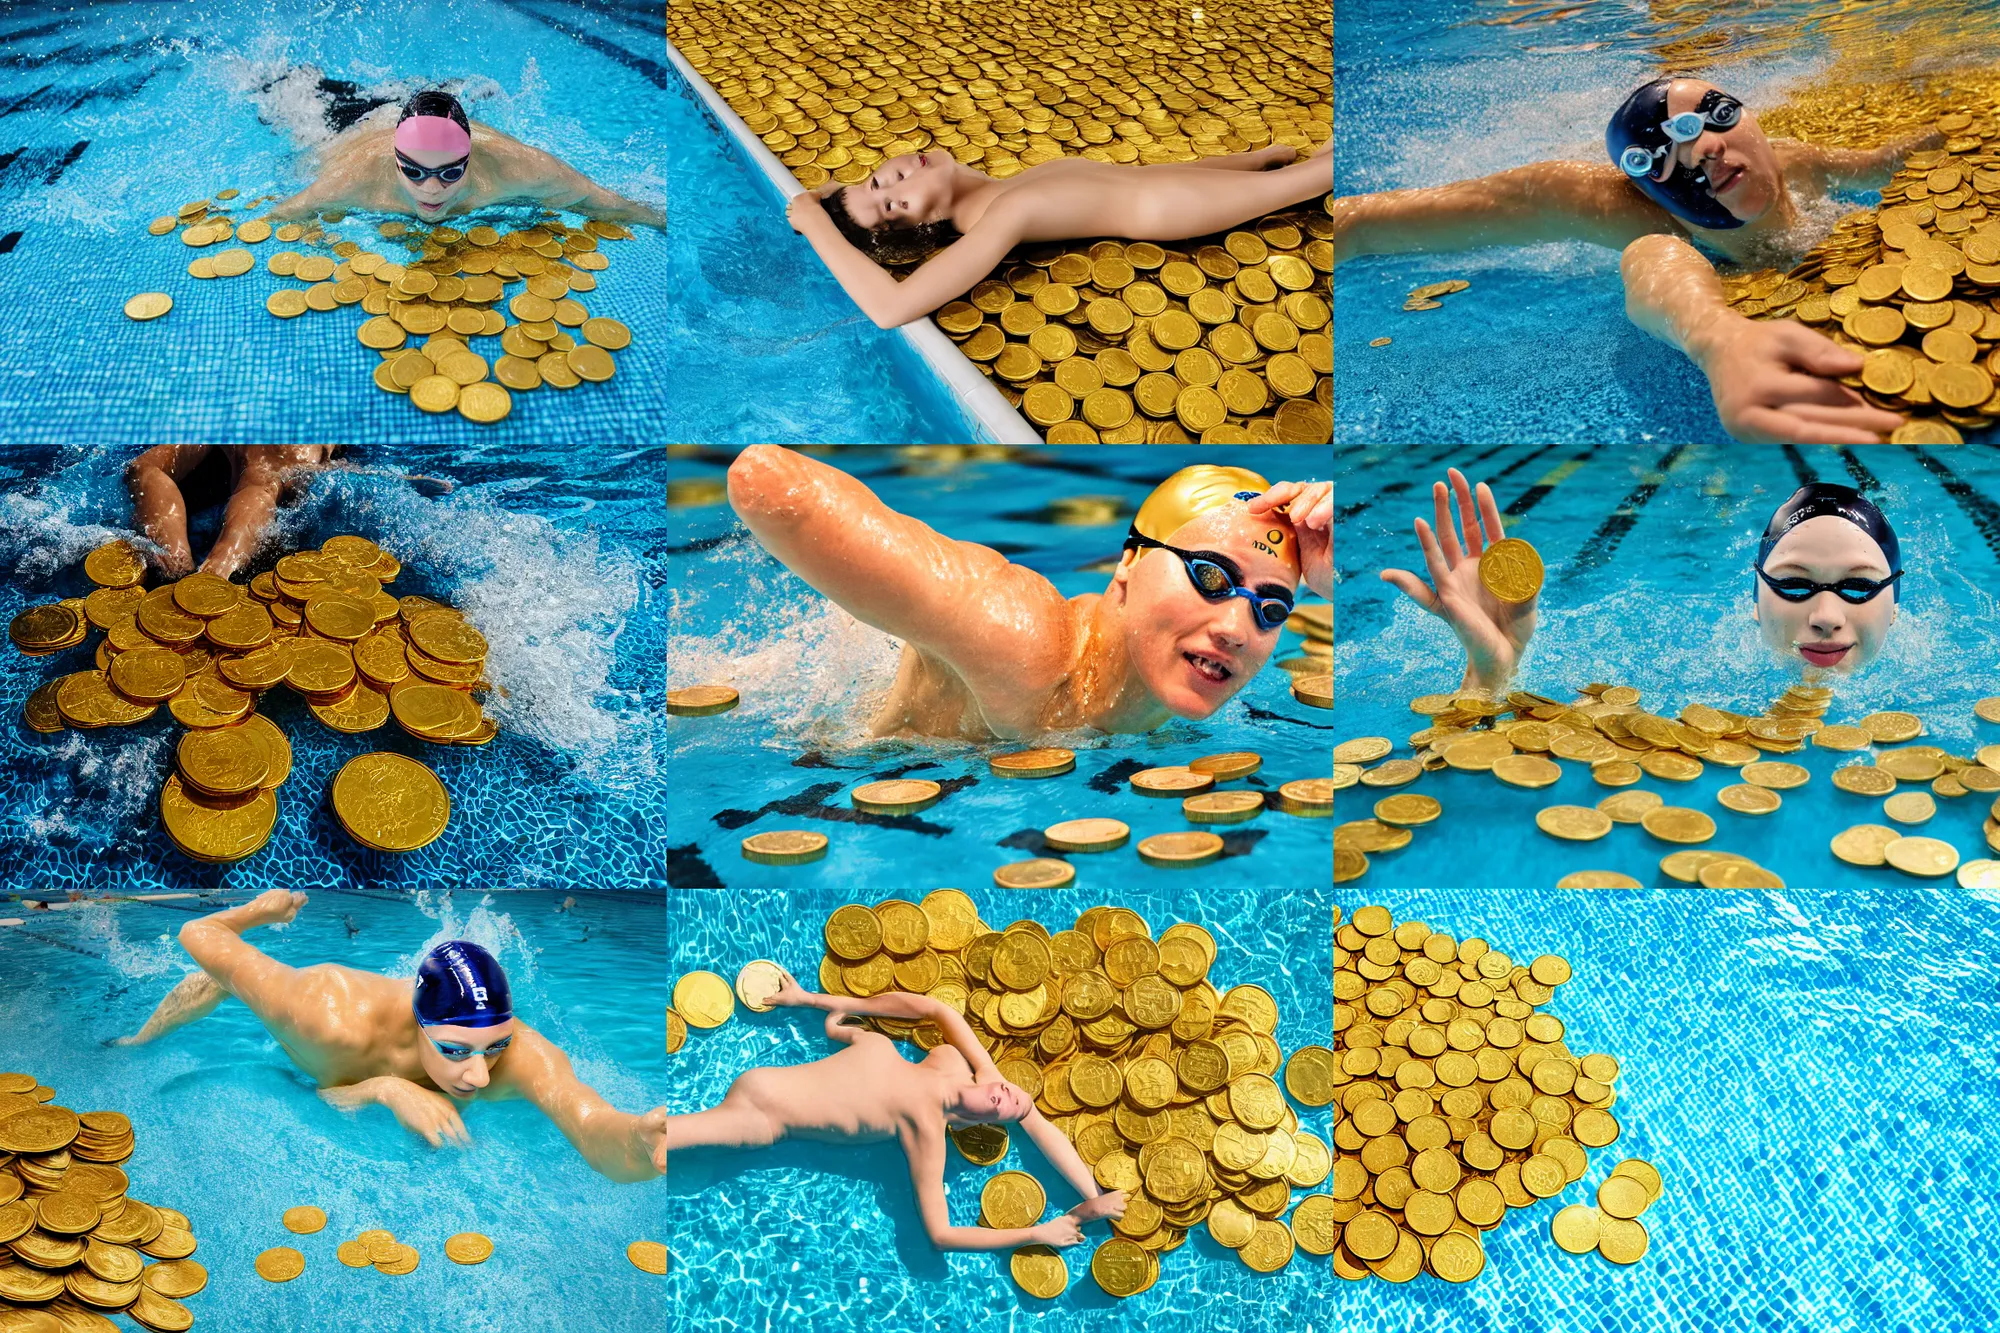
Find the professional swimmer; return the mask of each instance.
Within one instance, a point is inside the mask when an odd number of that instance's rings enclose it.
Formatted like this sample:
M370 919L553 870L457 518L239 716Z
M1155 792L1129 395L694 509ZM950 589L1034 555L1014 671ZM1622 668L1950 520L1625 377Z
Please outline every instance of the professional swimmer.
M1903 574L1895 532L1878 508L1850 486L1816 482L1800 488L1771 515L1753 563L1751 615L1772 652L1806 667L1848 675L1878 656L1897 610L1893 586ZM1479 580L1478 566L1487 545L1504 537L1501 514L1486 483L1477 486L1477 503L1464 475L1455 468L1433 486L1435 529L1419 517L1414 526L1431 580L1402 569L1384 569L1378 576L1450 626L1464 649L1467 664L1459 689L1504 697L1535 629L1538 595L1516 605L1499 600ZM1459 517L1455 522L1450 503L1455 495Z
M387 107L378 108L342 132L323 150L318 177L310 187L275 206L265 217L294 220L325 211L352 209L415 214L427 223L507 203L531 203L601 219L665 228L663 211L602 188L549 153L522 143L484 123L470 121L456 97L442 90L427 90L412 97L391 121Z
M1176 716L1200 720L1214 714L1258 672L1274 648L1300 581L1330 601L1331 482L1270 482L1248 469L1201 464L1174 473L1146 499L1131 524L1117 568L1104 592L1065 599L1046 578L982 545L950 539L915 518L896 513L848 473L778 446L754 446L741 452L729 470L730 502L766 551L857 618L904 641L897 679L871 725L872 734L1014 739L1086 725L1107 732L1147 732Z
M579 1080L563 1052L514 1015L506 976L497 961L477 944L451 940L427 952L413 981L331 964L295 968L280 964L243 940L242 933L256 926L290 923L307 895L273 888L249 903L191 921L179 930L180 943L202 968L175 986L140 1031L116 1045L145 1044L205 1016L232 994L248 1006L300 1069L319 1084L321 1098L344 1110L379 1104L433 1146L471 1144L458 1107L471 1102L526 1098L548 1116L592 1167L613 1180L637 1182L665 1172L665 1108L637 1115L620 1111Z
M279 503L295 503L309 474L332 464L343 450L342 445L249 446L158 445L143 452L126 467L126 480L137 529L158 547L149 558L164 577L177 579L195 570L187 532L189 514L227 499L221 529L199 571L229 579L254 555Z
M1723 261L1750 266L1788 266L1821 237L1801 213L1835 189L1868 190L1882 187L1905 156L1943 141L1938 131L1873 150L1835 149L1767 137L1748 106L1711 84L1691 77L1664 76L1635 89L1612 116L1605 137L1612 163L1542 162L1448 185L1335 199L1335 263L1357 256L1580 240L1621 250L1627 314L1642 330L1686 353L1707 376L1717 412L1729 435L1747 442L1871 443L1899 427L1902 417L1871 406L1837 377L1859 374L1863 356L1795 320L1755 321L1730 309L1709 252Z
M855 303L881 328L892 328L929 314L984 280L1018 244L1111 235L1140 240L1178 240L1220 231L1331 191L1331 152L1294 162L1297 150L1283 144L1252 151L1182 163L1129 166L1067 156L1038 164L1002 181L989 177L940 150L886 159L864 182L843 187L836 183L790 197L786 218L809 242ZM882 233L925 227L951 243L900 282L871 256ZM1218 179L1216 169L1243 174Z
M930 996L895 992L864 998L808 993L787 973L775 1005L825 1009L825 1035L847 1049L809 1064L753 1069L736 1078L720 1105L704 1111L665 1117L667 1155L700 1147L759 1148L790 1138L855 1145L896 1139L904 1150L926 1234L939 1250L1011 1250L1034 1243L1064 1248L1083 1242L1082 1223L1124 1216L1126 1193L1102 1190L1068 1138L1042 1115L1027 1092L1003 1078L974 1032L957 1011ZM1084 1200L1066 1213L1027 1229L951 1225L943 1184L947 1130L982 1124L1017 1124ZM906 1061L890 1038L843 1022L856 1014L934 1023L946 1040L918 1063Z

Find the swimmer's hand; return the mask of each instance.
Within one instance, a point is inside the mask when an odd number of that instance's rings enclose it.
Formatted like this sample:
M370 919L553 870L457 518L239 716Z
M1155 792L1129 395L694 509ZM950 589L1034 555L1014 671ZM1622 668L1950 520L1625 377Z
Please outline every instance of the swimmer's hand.
M1415 573L1398 569L1382 570L1379 576L1451 626L1465 651L1468 665L1462 688L1504 689L1512 677L1535 627L1537 597L1520 604L1503 603L1484 587L1478 576L1479 558L1488 542L1499 541L1504 534L1500 515L1487 484L1479 484L1476 512L1473 493L1464 476L1455 468L1448 471L1465 532L1462 542L1455 524L1445 482L1433 483L1435 531L1419 517L1414 527L1432 579L1431 586Z
M468 1147L472 1144L457 1109L446 1095L393 1076L382 1076L344 1087L323 1090L320 1096L332 1104L346 1108L354 1108L371 1102L388 1108L405 1128L421 1136L433 1147L443 1147L448 1142L455 1146Z
M1871 406L1858 392L1837 382L1837 377L1858 374L1864 364L1862 355L1793 320L1761 322L1731 312L1688 349L1707 374L1716 410L1731 438L1747 443L1876 444L1904 423L1900 415Z
M662 1106L639 1116L634 1132L641 1151L652 1163L656 1171L664 1175L667 1169L667 1147L665 1135L668 1111Z
M1331 599L1332 482L1280 482L1248 503L1251 513L1257 516L1282 509L1295 530L1299 544L1302 581L1321 597Z
M804 234L816 219L821 222L831 221L826 214L819 194L811 190L804 190L788 199L786 206L786 219L796 233Z
M1125 1191L1109 1191L1093 1198L1085 1200L1069 1210L1067 1215L1082 1224L1106 1218L1123 1219L1127 1206Z
M1031 1228L1031 1243L1045 1244L1059 1249L1066 1248L1082 1243L1085 1238L1080 1223L1072 1214L1064 1214Z
M810 1007L812 993L806 992L788 971L779 969L784 980L780 990L773 995L770 1001L773 1005L792 1007Z

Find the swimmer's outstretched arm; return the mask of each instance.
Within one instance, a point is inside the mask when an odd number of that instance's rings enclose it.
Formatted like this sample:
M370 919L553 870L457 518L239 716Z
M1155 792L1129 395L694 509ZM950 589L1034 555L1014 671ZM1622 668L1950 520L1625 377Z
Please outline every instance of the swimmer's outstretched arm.
M654 1178L665 1171L665 1108L639 1114L620 1111L578 1078L565 1054L535 1031L518 1022L516 1039L495 1070L494 1090L499 1094L523 1096L543 1111L593 1168L614 1181L631 1182Z
M1562 240L1582 240L1618 249L1645 234L1678 231L1669 214L1639 193L1614 165L1560 160L1538 163L1452 184L1338 198L1333 203L1335 261L1371 254L1456 251L1492 245L1523 245Z
M1785 146L1794 161L1812 173L1820 189L1835 187L1860 190L1876 189L1886 184L1894 172L1911 153L1940 147L1945 141L1945 133L1934 129L1875 149L1843 149L1787 141Z
M483 123L475 123L474 150L485 158L485 165L514 197L528 198L552 208L566 210L609 221L629 222L661 228L666 226L665 213L654 206L626 198L599 185L551 153L518 140Z
M221 530L200 571L228 579L256 553L279 502L287 469L320 465L327 446L297 445L289 446L242 446L242 468L225 511Z
M1861 371L1862 355L1793 320L1756 322L1730 309L1714 267L1684 239L1659 234L1641 238L1625 248L1621 262L1629 318L1642 329L1686 353L1707 375L1717 412L1728 434L1739 441L1844 444L1875 443L1902 424L1901 416L1872 407L1857 393L1836 380Z
M760 543L798 576L860 620L943 658L976 689L1044 689L1061 679L1073 656L1065 598L1044 577L982 545L949 539L918 520L893 511L855 477L792 450L760 444L740 453L728 471L730 503Z
M824 211L819 193L802 191L787 202L787 219L806 239L856 305L878 326L887 330L926 316L967 291L984 279L1022 238L1020 208L1013 196L1003 196L992 204L971 231L920 266L901 282L853 246Z
M161 555L154 557L154 563L167 578L180 578L194 569L187 534L187 506L179 485L194 469L211 446L191 445L161 445L145 450L127 466L125 476L136 528L163 549Z

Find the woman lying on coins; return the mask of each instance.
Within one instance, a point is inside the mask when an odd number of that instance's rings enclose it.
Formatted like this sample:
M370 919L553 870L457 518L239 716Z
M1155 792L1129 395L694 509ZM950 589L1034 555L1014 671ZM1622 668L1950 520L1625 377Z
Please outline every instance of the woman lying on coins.
M886 159L864 182L795 193L786 204L787 219L808 241L856 304L881 328L891 328L928 315L985 279L1018 244L1105 236L1170 241L1221 231L1331 191L1331 153L1295 161L1296 149L1275 144L1264 149L1185 163L1127 166L1068 156L1037 164L1003 181L992 178L938 150ZM922 228L919 239L951 242L900 283L873 258L884 234ZM1241 173L1217 178L1217 170Z
M439 89L417 93L399 111L389 103L364 116L325 147L314 184L275 206L265 216L274 220L298 220L323 211L356 209L413 214L428 223L506 203L534 203L603 220L666 227L664 211L600 187L553 155L523 143L483 123L470 121L456 97Z
M1037 1243L1063 1248L1083 1242L1082 1224L1102 1218L1123 1218L1127 1202L1123 1191L1103 1191L1067 1137L1041 1115L1027 1092L1003 1079L983 1045L959 1013L931 996L894 992L863 998L805 992L788 973L771 1004L826 1009L825 1035L847 1049L809 1064L754 1069L738 1076L718 1107L665 1118L666 1154L702 1147L759 1148L791 1137L843 1145L897 1140L904 1150L927 1236L939 1250L1010 1250ZM943 1184L947 1130L982 1124L1017 1124L1085 1201L1064 1214L1029 1229L951 1226ZM905 1060L889 1037L843 1023L855 1014L934 1023L946 1039L919 1064Z
M1357 256L1580 240L1621 250L1627 314L1640 328L1686 353L1706 374L1721 423L1737 440L1868 444L1904 423L1837 381L1862 371L1863 356L1794 320L1757 322L1729 308L1713 261L1786 267L1826 234L1807 218L1833 189L1879 189L1908 154L1943 142L1937 133L1866 152L1768 139L1749 107L1700 79L1667 75L1636 89L1612 115L1605 138L1612 163L1542 162L1448 185L1341 198L1334 202L1335 263Z
M1848 675L1877 657L1897 613L1894 586L1903 574L1896 533L1877 507L1849 486L1817 482L1801 487L1773 513L1761 538L1751 580L1753 617L1772 652L1806 667ZM1460 688L1504 696L1533 632L1542 574L1541 558L1524 542L1504 538L1501 517L1487 483L1477 486L1477 504L1464 476L1455 467L1433 487L1435 529L1419 517L1414 526L1431 581L1403 569L1381 570L1379 577L1451 626L1465 651L1467 664ZM1455 495L1459 519L1450 510Z
M778 446L754 446L741 452L729 471L730 502L766 551L858 619L904 641L895 684L871 724L872 734L945 736L981 740L1086 726L1109 732L1147 732L1174 717L1207 718L1244 687L1270 657L1300 581L1330 600L1331 482L1270 482L1247 469L1202 464L1183 469L1159 485L1138 510L1106 591L1066 599L1046 578L982 545L950 539L919 520L893 511L859 481L837 469Z
M616 1181L647 1180L665 1172L665 1108L642 1114L623 1113L578 1079L564 1053L513 1014L507 978L495 958L474 943L450 940L426 953L413 981L330 964L293 968L270 958L241 937L251 927L290 923L308 896L274 888L248 903L191 921L179 930L180 943L201 967L168 994L138 1034L117 1040L119 1045L145 1044L205 1016L231 995L247 1005L329 1104L347 1109L379 1104L433 1146L471 1144L458 1107L471 1102L526 1098L546 1114L594 1169Z
M228 579L254 555L278 505L297 500L303 477L334 462L344 446L243 446L159 445L144 451L127 466L126 477L136 528L158 546L151 560L165 578L180 578L195 570L187 533L189 514L227 501L221 530L199 570Z

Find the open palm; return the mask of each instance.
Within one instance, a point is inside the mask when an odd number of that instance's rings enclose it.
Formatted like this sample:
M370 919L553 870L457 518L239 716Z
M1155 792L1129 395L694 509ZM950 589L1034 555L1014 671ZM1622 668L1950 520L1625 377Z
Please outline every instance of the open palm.
M1382 570L1380 577L1402 591L1420 606L1448 623L1468 655L1467 684L1501 689L1511 678L1534 631L1537 597L1518 604L1505 603L1485 588L1478 575L1480 558L1488 545L1504 537L1502 521L1488 485L1480 483L1476 498L1462 473L1449 469L1450 487L1444 482L1433 483L1435 529L1420 518L1413 523L1431 581L1402 569ZM1455 521L1450 502L1455 494L1459 513Z

